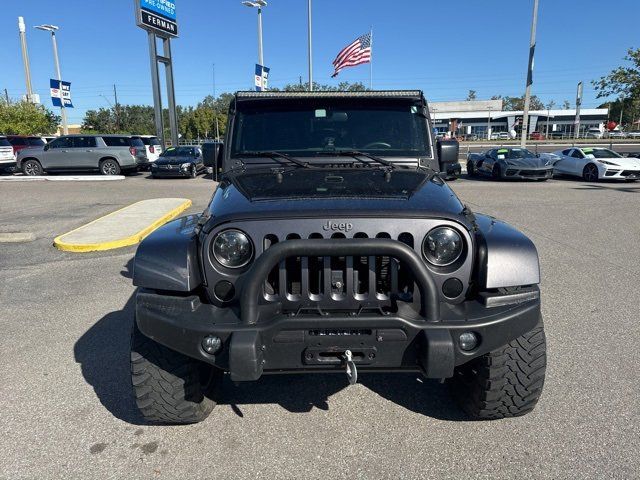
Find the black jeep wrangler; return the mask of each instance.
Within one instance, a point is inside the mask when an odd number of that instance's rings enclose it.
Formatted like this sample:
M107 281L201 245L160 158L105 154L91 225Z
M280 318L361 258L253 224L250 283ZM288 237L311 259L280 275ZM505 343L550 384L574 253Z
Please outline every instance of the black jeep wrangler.
M434 143L427 104L420 90L359 92L237 93L231 105L226 139L218 157L224 173L209 205L202 214L177 219L144 239L136 252L133 281L138 287L131 347L132 381L139 409L149 422L190 423L204 420L213 408L225 372L233 382L255 381L267 374L293 372L316 373L343 372L353 384L361 372L420 372L427 378L446 380L453 395L472 419L494 419L525 414L533 409L542 392L546 362L546 345L540 309L539 266L536 248L526 236L499 220L471 212L441 178L458 159L457 142Z

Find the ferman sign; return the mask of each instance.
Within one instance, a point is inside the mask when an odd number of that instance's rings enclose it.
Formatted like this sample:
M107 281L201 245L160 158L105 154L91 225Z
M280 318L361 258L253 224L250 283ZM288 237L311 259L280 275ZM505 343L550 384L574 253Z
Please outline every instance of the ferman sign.
M136 15L136 21L138 26L144 29L165 37L176 37L178 34L178 28L176 18L176 4L175 0L134 0Z

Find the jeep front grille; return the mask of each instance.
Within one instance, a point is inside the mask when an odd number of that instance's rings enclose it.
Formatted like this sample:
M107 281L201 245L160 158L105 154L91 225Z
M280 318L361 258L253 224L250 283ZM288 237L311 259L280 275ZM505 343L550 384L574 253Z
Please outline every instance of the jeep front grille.
M332 309L355 311L373 308L392 308L397 301L413 303L415 287L411 271L395 259L385 256L334 256L315 257L301 256L287 258L271 271L264 283L264 299L270 302L281 302L284 311L298 311L302 309ZM262 248L266 250L277 242L302 238L297 234L282 235L269 234L262 237ZM399 235L397 240L413 248L414 240L412 233L404 232ZM346 238L341 232L325 236L315 232L307 238ZM392 238L388 233L380 232L374 238ZM364 232L353 234L353 238L369 238Z

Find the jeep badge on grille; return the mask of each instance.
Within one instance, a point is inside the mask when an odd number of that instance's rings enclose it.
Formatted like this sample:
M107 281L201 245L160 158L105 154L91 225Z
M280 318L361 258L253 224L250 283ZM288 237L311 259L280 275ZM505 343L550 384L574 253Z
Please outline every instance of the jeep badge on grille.
M343 222L338 223L338 222L327 221L323 226L323 230L328 231L330 230L335 231L340 231L347 232L353 229L353 223Z

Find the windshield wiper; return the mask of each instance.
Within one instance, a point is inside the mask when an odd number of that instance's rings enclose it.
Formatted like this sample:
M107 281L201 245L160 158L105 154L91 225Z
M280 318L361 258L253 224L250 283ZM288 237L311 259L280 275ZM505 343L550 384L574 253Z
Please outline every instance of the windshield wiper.
M369 166L371 162L367 162L357 157L364 157L374 161L375 162L391 169L395 169L397 167L394 163L371 154L355 150L336 150L338 151L326 152L320 152L324 155L343 156L349 156Z
M287 154L277 151L252 151L248 152L241 152L237 155L243 157L268 157L283 165L287 164L279 160L280 159L287 160L285 161L296 165L303 168L313 168L308 162L304 162L296 158L292 157Z

